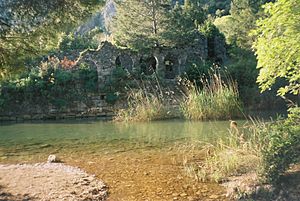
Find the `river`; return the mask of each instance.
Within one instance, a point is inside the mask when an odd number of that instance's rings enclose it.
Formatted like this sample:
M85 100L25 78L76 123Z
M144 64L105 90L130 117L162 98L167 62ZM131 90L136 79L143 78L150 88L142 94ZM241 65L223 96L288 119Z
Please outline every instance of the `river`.
M1 124L0 129L0 163L23 163L46 162L48 154L54 154L67 164L77 166L98 177L106 182L110 189L110 200L114 201L155 200L226 200L224 189L215 183L204 183L198 182L186 175L185 164L190 161L200 159L203 154L201 147L209 143L213 143L219 138L224 138L228 135L229 121L223 121L195 122L174 120L172 121L159 121L147 123L119 123L96 121L77 121L7 124ZM238 122L241 127L243 122Z

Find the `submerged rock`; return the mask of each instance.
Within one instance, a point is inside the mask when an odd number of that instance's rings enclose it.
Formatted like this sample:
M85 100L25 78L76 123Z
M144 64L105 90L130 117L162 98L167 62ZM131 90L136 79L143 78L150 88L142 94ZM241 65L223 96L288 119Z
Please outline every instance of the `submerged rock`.
M49 163L58 163L62 161L60 160L59 159L56 155L55 155L49 155L47 161Z

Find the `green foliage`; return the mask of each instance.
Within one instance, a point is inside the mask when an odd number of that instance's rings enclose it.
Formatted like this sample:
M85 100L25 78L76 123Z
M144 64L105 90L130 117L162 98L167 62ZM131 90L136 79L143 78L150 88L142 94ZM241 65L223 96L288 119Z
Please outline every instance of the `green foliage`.
M208 77L212 64L209 62L208 62L201 60L200 61L195 58L194 59L196 60L188 61L190 62L186 65L188 66L185 72L182 76L182 77L187 79L198 86L202 86L202 84L201 79L204 77Z
M206 18L205 14L200 4L193 0L185 1L185 4L183 6L176 4L172 10L168 13L167 18L168 22L166 25L166 30L162 34L162 38L164 42L164 45L171 46L185 46L189 44L193 44L199 37L198 27L203 23Z
M127 47L135 50L148 49L162 44L161 37L161 33L163 33L165 29L166 17L166 11L164 6L163 6L165 2L157 0L144 1L134 0L129 0L117 3L117 9L118 15L117 15L113 25L114 29L114 37L115 43L119 46L123 47Z
M256 27L256 21L262 16L261 7L263 4L270 1L266 0L233 0L231 4L230 15L222 16L221 18L217 18L214 23L225 35L227 43L230 44L236 45L241 48L250 50L253 42L254 42L254 37L248 33Z
M209 40L214 38L215 37L224 37L224 36L214 24L209 20L205 21L199 28L199 31Z
M292 107L288 109L289 115L288 113L288 117L292 123L293 122L300 123L300 107L296 106L298 107L294 106L296 107Z
M255 38L253 35L250 35L251 30L256 27L256 20L257 20L264 15L262 11L261 6L267 2L271 2L268 0L255 1L253 0L233 0L229 15L223 16L220 18L215 19L214 23L225 36L227 44L229 44L228 52L229 54L229 59L226 65L231 76L237 81L241 99L242 99L246 106L251 107L259 108L259 107L263 108L268 107L269 104L265 104L267 101L280 102L273 97L274 90L262 95L259 94L259 90L256 81L259 71L256 69L257 65L257 61L254 54L251 49L253 43Z
M64 52L64 54L66 54L71 51L75 51L77 52L82 51L86 49L95 49L98 47L98 43L88 36L83 36L70 34L63 37L62 40L59 45L59 50Z
M266 144L262 150L262 154L263 164L262 175L268 182L275 183L279 181L280 177L289 167L293 162L298 162L299 158L300 129L299 113L299 108L295 108L293 113L290 114L290 118L286 120L282 121L278 121L267 130L266 129L267 135ZM298 119L292 118L296 116Z
M234 20L233 16L229 15L226 15L215 19L214 24L225 36L227 44L235 44L236 36L235 30L233 28Z
M229 14L230 7L231 3L231 0L198 0L198 1L202 6L205 9L206 13L212 16L216 16L218 17Z
M114 92L116 93L110 92L109 91L106 95L106 99L105 97L106 102L113 105L114 104L119 100L119 96L118 93Z
M77 100L84 100L88 92L95 92L97 89L97 74L96 70L90 69L66 70L52 66L49 66L48 68L41 71L41 69L33 69L29 74L25 75L18 79L1 82L0 95L0 109L3 111L7 111L14 110L16 105L21 105L25 104L34 105L38 105L42 107L52 104L60 108L66 106L67 104Z
M251 51L247 50L237 47L230 47L228 50L230 61L226 64L228 72L231 76L237 83L240 96L244 104L247 106L255 105L257 108L259 100L259 92L258 87L256 83L256 79L258 75L258 71L256 68L257 63L256 59L254 55Z
M11 72L15 72L24 69L26 61L43 55L56 48L57 48L62 32L70 32L74 26L87 17L90 16L95 9L99 8L98 5L102 5L104 1L96 0L90 0L86 1L78 0L53 0L55 1L35 0L31 1L23 0L14 1L14 0L0 1L0 77L8 76Z
M132 76L127 70L122 68L123 67L116 67L112 72L111 78L106 81L106 82L100 90L101 91L107 93L106 99L108 102L109 103L113 104L123 96L124 96L127 89L127 88L131 86L132 82Z
M269 90L279 77L288 81L288 84L277 91L279 95L283 96L289 93L296 95L300 93L300 73L299 69L300 63L300 51L299 53L300 46L299 42L300 32L299 22L300 14L300 6L298 0L279 0L275 3L269 3L264 6L266 17L258 22L258 27L255 33L257 38L254 47L256 52L258 63L257 67L261 70L260 71L257 81L259 84L262 91Z
M98 88L98 74L96 70L93 70L89 68L82 68L80 69L79 69L77 73L79 74L78 79L79 79L81 83L82 89L88 92L96 92Z
M119 3L118 8L118 14L114 22L114 39L116 44L122 47L128 47L135 50L143 50L159 46L179 46L193 44L200 34L198 30L199 25L203 23L206 18L205 14L199 2L194 0L186 1L184 5L177 4L173 7L168 0L162 1L155 0L147 1L130 0ZM143 12L143 15L139 14Z

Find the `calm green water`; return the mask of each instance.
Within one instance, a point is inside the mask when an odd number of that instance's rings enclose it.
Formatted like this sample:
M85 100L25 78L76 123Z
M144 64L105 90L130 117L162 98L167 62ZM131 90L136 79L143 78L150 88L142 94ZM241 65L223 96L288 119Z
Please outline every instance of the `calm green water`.
M173 121L163 121L147 123L128 123L130 124L107 122L87 122L66 122L44 123L30 123L3 125L0 126L0 161L6 160L15 157L19 157L26 156L38 153L57 153L63 150L72 150L76 151L81 150L87 153L104 153L130 150L151 149L161 149L174 144L199 141L212 142L219 138L228 135L229 121L201 122Z

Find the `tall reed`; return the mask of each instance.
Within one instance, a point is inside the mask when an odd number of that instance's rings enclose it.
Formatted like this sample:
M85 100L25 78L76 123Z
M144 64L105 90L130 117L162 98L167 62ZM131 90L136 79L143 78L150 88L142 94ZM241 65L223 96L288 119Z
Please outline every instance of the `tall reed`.
M157 79L153 84L153 81L145 81L141 80L138 84L140 86L136 89L130 89L127 96L127 108L121 109L116 112L115 121L126 121L124 122L133 121L148 121L166 119L177 117L176 110L173 106L176 98L173 91L167 89L163 89Z
M167 112L165 107L163 103L159 98L152 94L146 92L141 89L137 89L139 90L132 90L129 95L128 98L128 106L126 109L122 109L117 112L115 119L117 121L148 121L161 119L165 116Z
M202 82L204 88L200 89L193 85L189 85L189 86L185 94L186 94L185 100L180 104L183 115L186 119L195 120L223 119L226 119L234 117L240 114L241 110L241 102L239 101L239 97L236 83L228 79L226 83L222 80L220 73L214 73L210 75L210 79Z

